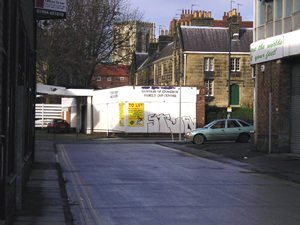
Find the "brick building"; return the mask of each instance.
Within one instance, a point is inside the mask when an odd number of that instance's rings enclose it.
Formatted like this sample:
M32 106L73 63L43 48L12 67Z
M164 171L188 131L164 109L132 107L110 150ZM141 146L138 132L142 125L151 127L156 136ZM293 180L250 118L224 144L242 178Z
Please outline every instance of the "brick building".
M113 88L122 86L129 85L129 77L130 67L125 65L97 65L95 69L95 74L92 80L95 87L99 89Z
M30 168L34 158L34 110L35 88L35 51L36 47L35 38L35 26L33 1L17 0L5 0L0 2L0 206L0 225L12 224L12 217L16 209L22 208L22 200L23 186L28 177Z
M258 151L269 152L287 152L300 153L300 120L299 116L300 108L300 41L300 1L296 0L280 0L266 1L254 0L255 17L254 30L254 43L251 44L251 63L254 69L255 81L255 144Z

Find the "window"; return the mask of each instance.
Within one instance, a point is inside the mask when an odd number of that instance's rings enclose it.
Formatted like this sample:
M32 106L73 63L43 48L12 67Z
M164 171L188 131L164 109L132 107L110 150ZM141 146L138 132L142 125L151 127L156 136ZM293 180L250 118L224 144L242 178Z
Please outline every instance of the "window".
M227 124L227 128L233 128L240 127L240 126L237 121L233 120L228 120Z
M213 96L214 92L213 94L213 80L205 80L205 96Z
M267 18L267 22L269 22L273 21L273 2L268 2L266 6L266 10L267 10L266 14Z
M215 129L225 128L225 121L222 120L222 121L217 122L210 128Z
M291 0L286 0L285 15L285 17L288 17L292 15L292 9L293 1Z
M276 19L281 19L282 17L282 0L277 0L276 3Z
M240 71L240 58L232 58L230 59L231 63L231 71Z
M101 76L98 76L96 79L96 81L101 81Z
M204 58L204 70L207 71L214 71L214 58Z
M259 26L264 24L265 22L265 1L258 1L258 24Z
M124 77L120 77L120 80L121 82L125 80L125 78Z
M244 127L246 127L251 126L249 124L243 121L239 120L239 123Z
M294 4L294 12L299 12L300 10L300 1L295 1Z
M111 81L113 79L111 77L107 77L107 81Z

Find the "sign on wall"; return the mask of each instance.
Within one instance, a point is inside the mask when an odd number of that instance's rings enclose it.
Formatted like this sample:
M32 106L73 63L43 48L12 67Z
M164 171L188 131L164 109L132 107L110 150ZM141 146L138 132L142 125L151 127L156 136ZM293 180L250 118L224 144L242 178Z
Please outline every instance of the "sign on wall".
M123 103L119 103L119 125L121 126L125 126L125 104Z
M66 17L67 5L67 0L35 0L35 5L36 19L44 20L45 19L62 19Z
M278 59L283 57L284 41L284 36L282 35L281 35L269 38L252 43L250 47L251 55L251 64L255 64L273 60Z
M140 127L144 126L144 103L128 103L128 126L131 127Z

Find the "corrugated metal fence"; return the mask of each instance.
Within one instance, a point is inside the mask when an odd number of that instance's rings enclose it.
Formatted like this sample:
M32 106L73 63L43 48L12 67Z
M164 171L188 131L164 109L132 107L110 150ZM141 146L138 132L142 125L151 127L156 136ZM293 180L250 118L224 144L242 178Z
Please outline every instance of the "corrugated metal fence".
M53 119L63 118L62 117L62 108L61 104L36 104L35 115L35 127L38 128L43 128L47 127L47 124Z

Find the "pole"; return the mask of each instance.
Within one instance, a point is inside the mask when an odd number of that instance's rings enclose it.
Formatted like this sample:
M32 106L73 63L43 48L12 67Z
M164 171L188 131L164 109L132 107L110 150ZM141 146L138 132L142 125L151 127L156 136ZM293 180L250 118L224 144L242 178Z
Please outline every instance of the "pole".
M269 95L269 146L268 153L271 154L272 150L272 92L270 92Z
M179 141L181 141L181 86L180 84L179 91Z
M186 86L186 80L187 76L186 78L187 74L187 70L186 72L187 68L186 69L187 56L185 52L184 57L184 86Z
M228 107L230 107L231 103L231 41L232 43L231 38L232 40L231 33L231 23L229 23L229 45L228 62ZM229 112L228 111L227 118L229 119L231 117L231 113Z

